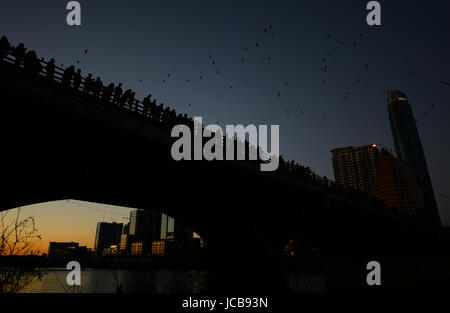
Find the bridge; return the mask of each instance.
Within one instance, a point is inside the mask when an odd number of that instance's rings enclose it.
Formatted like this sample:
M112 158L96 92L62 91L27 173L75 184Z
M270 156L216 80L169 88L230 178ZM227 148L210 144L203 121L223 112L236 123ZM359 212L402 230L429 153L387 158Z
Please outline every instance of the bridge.
M407 276L417 283L438 275L434 271L449 273L448 264L441 256L448 254L448 237L439 229L430 228L409 217L393 212L381 204L358 193L346 190L297 166L290 166L284 162L277 172L260 172L258 161L173 161L170 152L174 139L170 136L171 126L190 119L164 109L153 113L140 100L114 100L114 95L102 89L96 93L94 85L83 78L80 85L74 85L71 79L67 80L67 70L56 67L54 73L46 73L48 63L42 60L19 60L9 51L0 62L0 115L2 154L2 194L0 198L0 210L56 200L74 199L162 212L168 214L191 228L207 241L211 270L216 272L217 290L253 290L274 291L283 290L285 282L280 274L292 260L312 259L322 265L331 289L334 285L338 289L347 284L354 288L365 287L366 263L372 260L387 264L389 274L385 278L386 285L394 288L406 284L402 279ZM285 243L295 238L295 258L287 262L284 251ZM430 257L430 262L439 266L424 266L424 256ZM405 259L414 270L405 272Z

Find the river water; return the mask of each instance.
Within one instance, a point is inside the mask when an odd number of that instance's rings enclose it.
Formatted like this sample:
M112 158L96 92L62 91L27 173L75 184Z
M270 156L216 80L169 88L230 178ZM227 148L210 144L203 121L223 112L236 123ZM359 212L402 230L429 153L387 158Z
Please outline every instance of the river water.
M207 271L185 270L166 270L144 271L94 269L83 269L81 272L81 286L67 286L66 277L69 271L64 268L49 268L42 270L44 276L39 280L35 280L21 291L27 293L115 293L119 285L124 293L134 292L145 293L197 293L206 291L207 283ZM320 293L326 291L324 277L320 274L289 274L289 279L291 292L296 293Z

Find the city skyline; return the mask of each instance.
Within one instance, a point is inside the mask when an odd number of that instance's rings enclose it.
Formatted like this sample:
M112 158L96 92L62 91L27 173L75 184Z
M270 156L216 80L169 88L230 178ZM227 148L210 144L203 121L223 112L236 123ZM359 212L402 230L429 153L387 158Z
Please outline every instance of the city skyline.
M74 200L61 200L20 207L2 212L5 216L5 224L12 222L20 209L19 219L23 219L33 215L35 219L36 227L41 238L40 242L33 250L34 254L38 249L40 255L47 254L50 242L59 243L77 243L81 246L85 246L95 252L96 230L99 224L108 223L126 224L130 223L130 216L132 212L141 211L138 209ZM165 214L158 214L167 220L171 220L171 231L174 231L175 220L171 217ZM166 240L175 239L171 233L172 237L158 238L157 239ZM200 237L194 233L194 236Z
M31 216L35 217L36 226L42 238L39 246L40 254L47 253L50 242L77 242L82 246L86 246L91 249L94 249L95 235L98 222L115 222L122 223L125 221L122 217L127 216L134 209L88 202L72 200L63 200L20 207L20 218L25 218ZM9 219L15 217L19 208L4 211Z

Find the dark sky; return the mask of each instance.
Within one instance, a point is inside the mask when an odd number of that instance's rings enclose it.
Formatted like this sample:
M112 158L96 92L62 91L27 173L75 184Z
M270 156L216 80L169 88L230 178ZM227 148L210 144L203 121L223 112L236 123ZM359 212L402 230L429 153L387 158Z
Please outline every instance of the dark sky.
M101 76L104 82L123 82L126 88L133 88L140 99L150 93L157 99L181 112L203 117L207 123L234 124L280 124L280 153L288 159L294 159L323 175L333 177L330 149L338 147L378 143L394 149L386 106L388 90L400 89L408 95L419 129L443 222L450 225L450 200L439 194L450 195L450 137L449 109L450 87L439 82L450 81L449 1L382 1L382 26L369 27L366 23L366 1L260 1L185 1L128 1L108 0L82 1L82 27L69 27L66 23L66 0L43 1L3 0L0 6L0 35L6 34L14 46L22 42L46 59L54 57L58 64L71 65L79 61L82 72ZM326 74L319 69L327 64ZM88 56L82 53L88 47ZM264 32L271 23L272 29Z

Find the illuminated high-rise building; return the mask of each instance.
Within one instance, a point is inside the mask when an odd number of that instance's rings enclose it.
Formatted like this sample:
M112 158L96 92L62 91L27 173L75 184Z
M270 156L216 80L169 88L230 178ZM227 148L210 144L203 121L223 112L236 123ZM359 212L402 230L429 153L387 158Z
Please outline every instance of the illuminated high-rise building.
M143 255L145 255L152 250L151 249L152 241L159 239L160 235L161 219L161 214L156 212L147 211L141 210L135 210L130 212L130 219L128 231L128 236L123 236L124 246L132 248L134 243L140 243L140 245L135 244L135 248L139 246L139 248Z
M425 223L436 226L441 226L439 214L430 177L427 166L423 149L412 110L407 97L403 92L397 90L388 92L388 108L390 124L397 157L404 166L409 169L423 197L423 203L416 203L416 209L418 218Z
M376 186L375 190L377 198L384 201L386 205L400 213L404 213L412 215L416 215L415 202L421 201L414 197L417 190L411 181L408 169L403 166L394 156L385 149L381 149L379 154L377 163Z
M375 197L376 164L378 155L378 150L375 145L366 145L358 147L347 147L334 149L331 151L334 171L335 181L340 185L349 188L358 189L364 192L370 196Z
M130 250L131 244L130 244L132 239L130 235L129 234L129 230L130 224L128 223L126 224L124 224L122 231L120 242L120 252L123 254L128 254Z

